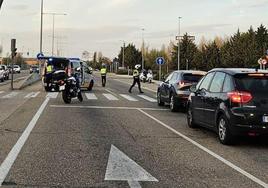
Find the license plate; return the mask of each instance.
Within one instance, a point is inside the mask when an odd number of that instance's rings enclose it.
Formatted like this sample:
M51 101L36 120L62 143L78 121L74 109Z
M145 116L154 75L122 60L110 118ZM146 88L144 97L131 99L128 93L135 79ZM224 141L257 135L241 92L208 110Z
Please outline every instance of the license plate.
M65 90L65 85L61 86L59 88L60 92L61 91Z
M268 123L268 116L263 116L263 121L264 123Z

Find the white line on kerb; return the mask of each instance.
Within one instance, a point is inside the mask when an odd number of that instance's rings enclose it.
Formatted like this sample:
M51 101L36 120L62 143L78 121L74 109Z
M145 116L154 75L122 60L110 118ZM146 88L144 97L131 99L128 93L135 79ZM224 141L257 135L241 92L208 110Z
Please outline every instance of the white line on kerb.
M20 137L17 142L13 147L4 161L1 165L0 168L0 186L1 186L9 172L16 159L24 145L33 129L35 126L42 113L46 107L50 99L49 97L47 98L46 98L42 105L41 105L39 109Z
M139 111L145 115L158 123L184 139L188 141L200 149L204 151L225 164L253 181L258 184L264 187L264 188L268 188L268 184L257 178L256 177L249 173L227 160L210 150L193 140L186 136L174 129L164 123L147 113L141 109L138 109Z

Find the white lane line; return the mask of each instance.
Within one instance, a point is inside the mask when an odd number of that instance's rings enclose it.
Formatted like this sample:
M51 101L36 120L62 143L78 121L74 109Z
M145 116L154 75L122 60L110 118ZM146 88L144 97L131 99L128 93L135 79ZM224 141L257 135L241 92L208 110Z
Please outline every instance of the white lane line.
M4 99L9 99L14 97L18 95L20 93L18 92L12 92L2 97Z
M152 108L144 108L128 107L116 107L100 106L74 106L58 105L50 105L51 108L71 108L88 109L109 109L126 110L139 110L139 109L151 111L171 111L168 109Z
M119 95L126 99L133 102L137 102L138 100L135 98L129 95L123 94L121 94Z
M144 95L138 95L139 97L144 99L150 102L157 102L157 100L148 96Z
M105 89L105 90L115 96L117 96L116 93L115 93L108 89Z
M0 186L1 186L9 172L11 168L14 163L20 152L27 140L36 124L42 113L46 107L50 99L51 98L46 98L42 105L40 107L37 112L20 137L17 142L13 147L4 161L1 165L0 168Z
M49 98L56 99L59 93L57 92L49 92L46 97Z
M111 94L103 94L103 96L107 98L107 99L111 101L115 101L120 100L118 98Z
M98 99L95 94L91 93L85 93L87 99L90 100L97 100Z
M168 129L179 136L191 143L197 147L215 158L219 160L225 164L253 181L258 184L265 188L268 188L268 184L261 180L249 173L239 167L217 154L205 147L188 137L174 129L147 113L141 109L138 110L145 115L158 123L164 127Z
M40 93L41 92L32 92L28 94L23 98L25 98L30 99L28 98L33 98L37 97Z

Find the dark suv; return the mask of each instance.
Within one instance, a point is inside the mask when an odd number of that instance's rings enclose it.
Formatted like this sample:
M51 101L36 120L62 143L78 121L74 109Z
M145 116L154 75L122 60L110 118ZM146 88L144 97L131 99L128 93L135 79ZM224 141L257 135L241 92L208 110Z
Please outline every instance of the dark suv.
M206 73L207 72L198 71L184 70L186 71L180 70L182 71L175 71L170 74L165 81L161 83L159 87L158 86L157 95L158 105L161 106L165 104L166 103L170 104L170 108L172 112L178 111L180 107L181 107L185 108L187 103L188 98L190 93L190 87L194 84L198 83L198 82Z
M187 115L188 125L192 128L197 127L197 124L215 130L218 134L219 139L222 144L233 144L235 136L242 135L256 136L262 134L267 134L268 132L268 71L251 69L214 69L207 74L196 86L192 86L190 90L193 91L189 97Z

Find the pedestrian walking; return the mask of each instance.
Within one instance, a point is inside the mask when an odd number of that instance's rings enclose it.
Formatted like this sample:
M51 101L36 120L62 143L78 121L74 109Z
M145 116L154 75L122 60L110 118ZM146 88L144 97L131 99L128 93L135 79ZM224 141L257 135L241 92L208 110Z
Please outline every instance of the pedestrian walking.
M129 94L130 93L132 92L132 88L137 84L138 84L138 88L140 93L144 93L141 89L140 79L139 77L140 75L139 70L141 67L141 65L135 65L135 70L133 72L133 83L129 90Z

